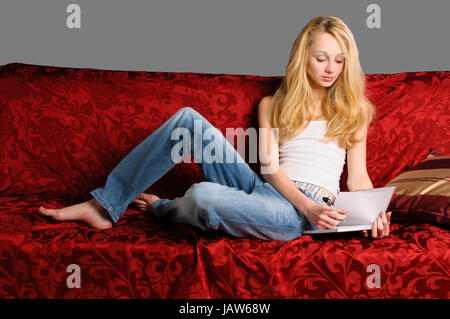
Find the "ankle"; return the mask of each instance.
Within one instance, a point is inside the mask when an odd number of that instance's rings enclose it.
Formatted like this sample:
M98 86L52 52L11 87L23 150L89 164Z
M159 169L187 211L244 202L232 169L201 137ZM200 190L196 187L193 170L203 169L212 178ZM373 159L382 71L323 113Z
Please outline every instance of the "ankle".
M88 201L88 203L92 206L99 211L104 210L103 206L94 198Z

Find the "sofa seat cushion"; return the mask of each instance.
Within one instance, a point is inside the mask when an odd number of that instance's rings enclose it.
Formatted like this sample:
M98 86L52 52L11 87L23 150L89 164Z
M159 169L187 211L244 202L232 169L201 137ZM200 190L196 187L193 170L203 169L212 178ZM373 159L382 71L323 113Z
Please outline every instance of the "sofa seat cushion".
M449 298L450 233L447 229L430 224L392 224L390 236L381 240L371 240L355 233L307 236L288 242L232 238L219 232L205 232L186 225L163 222L130 207L120 221L111 230L99 231L78 222L52 222L36 213L37 208L45 203L57 208L70 204L60 199L47 196L0 196L0 298L420 298ZM80 265L81 288L69 288L66 281L69 275L68 265ZM380 288L368 285L369 265L378 265L380 270Z

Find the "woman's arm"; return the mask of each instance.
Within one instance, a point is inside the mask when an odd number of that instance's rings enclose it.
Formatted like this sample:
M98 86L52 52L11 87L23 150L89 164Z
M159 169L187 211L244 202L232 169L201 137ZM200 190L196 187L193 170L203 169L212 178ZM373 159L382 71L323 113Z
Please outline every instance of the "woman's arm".
M347 185L350 191L354 191L364 189L372 189L373 185L367 172L366 161L366 148L367 132L367 128L365 127L358 133L358 138L362 138L362 140L352 148L347 149L347 162L348 174Z
M261 169L261 174L264 180L269 183L285 198L314 225L319 228L332 228L336 226L339 221L345 218L345 212L341 210L335 212L332 208L325 205L320 205L311 200L305 195L294 185L286 174L279 166L279 152L278 139L275 133L272 129L271 120L271 110L270 97L264 97L260 102L258 108L258 121L260 130L259 143L259 154Z
M366 159L367 128L363 128L359 133L358 138L362 138L361 142L360 142L352 148L347 149L347 160L348 176L347 185L350 191L353 191L365 189L372 189L373 185L367 172ZM382 238L389 235L390 218L392 213L390 212L383 211L380 215L374 222L372 226L371 234L373 238ZM364 231L363 233L366 238L368 236L368 232Z

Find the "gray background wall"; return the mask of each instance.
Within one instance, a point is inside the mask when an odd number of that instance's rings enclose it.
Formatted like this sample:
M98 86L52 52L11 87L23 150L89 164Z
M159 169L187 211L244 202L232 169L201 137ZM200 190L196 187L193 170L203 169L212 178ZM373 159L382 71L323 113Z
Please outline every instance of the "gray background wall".
M446 0L271 0L44 0L0 0L0 65L15 62L58 66L89 67L106 69L267 75L284 75L292 44L302 28L312 17L330 15L342 18L353 32L359 48L361 63L365 73L390 73L419 71L450 70L449 63L450 42L448 17L450 10L450 1ZM69 29L66 25L66 8L71 2L81 6L81 29ZM366 9L371 2L381 6L381 29L369 29L366 24L367 14Z

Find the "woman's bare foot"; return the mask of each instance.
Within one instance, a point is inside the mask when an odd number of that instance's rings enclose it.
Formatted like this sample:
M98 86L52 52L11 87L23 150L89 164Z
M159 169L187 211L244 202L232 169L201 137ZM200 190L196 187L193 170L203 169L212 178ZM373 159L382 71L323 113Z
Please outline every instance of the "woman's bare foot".
M137 206L139 210L144 211L151 211L153 203L160 199L159 197L153 194L141 193L135 200L131 201Z
M112 221L111 221L108 213L95 198L91 199L91 200L78 204L70 206L60 209L47 209L42 206L39 209L39 213L45 216L51 217L57 221L81 221L86 223L93 227L103 230L103 229L107 229L112 227Z

